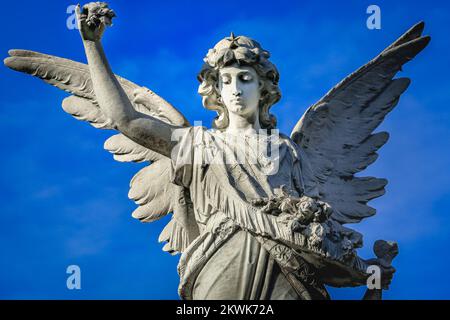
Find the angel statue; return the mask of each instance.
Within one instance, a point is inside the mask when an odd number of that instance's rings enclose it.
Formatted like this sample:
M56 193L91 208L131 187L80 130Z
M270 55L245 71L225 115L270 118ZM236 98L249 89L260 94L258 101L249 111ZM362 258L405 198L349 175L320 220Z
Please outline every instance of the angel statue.
M419 22L372 60L341 81L316 103L309 107L288 136L276 130L276 118L268 111L281 98L278 69L269 60L270 54L256 41L244 36L231 35L218 42L207 54L198 77L203 106L218 113L210 129L198 125L192 126L176 108L150 90L113 74L100 40L115 15L106 3L95 2L76 8L78 25L87 58L87 64L27 50L10 50L4 62L9 68L30 74L72 94L63 100L62 108L77 119L86 121L96 128L119 131L105 142L105 148L113 154L116 160L126 162L149 162L131 179L129 195L139 206L131 215L143 222L151 222L172 213L172 218L162 231L158 241L166 243L162 249L172 254L181 254L178 266L180 279L179 294L182 299L330 299L325 285L337 287L366 285L374 273L369 270L372 265L378 268L380 285L368 289L365 299L380 299L382 289L388 289L395 269L390 265L398 250L396 243L378 240L374 247L376 258L365 260L357 256L356 249L362 247L362 235L346 226L374 215L377 210L367 205L368 201L385 194L386 179L355 176L377 159L377 150L388 141L388 132L373 132L396 104L411 81L407 78L393 78L402 67L428 45L430 37L421 35L425 25Z

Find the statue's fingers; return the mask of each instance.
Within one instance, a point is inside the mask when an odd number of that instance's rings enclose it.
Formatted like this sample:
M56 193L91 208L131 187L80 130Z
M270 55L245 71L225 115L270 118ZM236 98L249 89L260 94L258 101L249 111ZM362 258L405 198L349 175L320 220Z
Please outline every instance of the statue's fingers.
M88 15L89 13L89 4L84 4L86 5L83 5L82 9L80 10L82 10L82 14Z
M81 22L84 22L86 19L86 14L82 13L81 9L80 4L78 4L75 9L75 13L76 17L79 27L80 27Z
M76 8L75 9L76 23L77 21L78 30L81 30L81 19L82 21L81 15L80 4L77 4Z
M385 274L391 276L389 277L393 277L393 275L396 271L396 269L394 267L390 266L386 268L384 272Z
M384 279L382 281L382 289L387 290L391 284L392 280L392 273L390 276L384 277Z
M80 3L79 5L78 3L75 9L76 17L78 21L81 15Z
M97 25L98 29L98 32L100 35L103 34L103 33L105 29L105 25L100 19L98 26Z

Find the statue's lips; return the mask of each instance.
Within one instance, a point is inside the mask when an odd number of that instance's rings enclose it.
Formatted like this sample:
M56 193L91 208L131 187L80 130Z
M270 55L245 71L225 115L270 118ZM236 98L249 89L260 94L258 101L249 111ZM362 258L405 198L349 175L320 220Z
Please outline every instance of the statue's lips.
M230 101L235 104L240 104L240 105L244 104L244 100L241 98L237 98Z

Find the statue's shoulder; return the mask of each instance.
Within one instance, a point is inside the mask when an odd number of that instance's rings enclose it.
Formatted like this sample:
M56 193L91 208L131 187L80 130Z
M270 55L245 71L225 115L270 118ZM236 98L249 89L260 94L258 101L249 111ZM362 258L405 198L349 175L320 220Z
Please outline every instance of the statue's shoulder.
M299 148L299 147L291 138L291 137L281 132L278 133L278 134L281 141L293 148Z
M300 147L287 135L280 132L278 135L279 135L280 144L286 145L291 154L294 159L298 159L299 158L300 150L299 152Z
M281 132L279 132L278 135L280 140L285 143L291 145L295 144L295 142L287 135Z

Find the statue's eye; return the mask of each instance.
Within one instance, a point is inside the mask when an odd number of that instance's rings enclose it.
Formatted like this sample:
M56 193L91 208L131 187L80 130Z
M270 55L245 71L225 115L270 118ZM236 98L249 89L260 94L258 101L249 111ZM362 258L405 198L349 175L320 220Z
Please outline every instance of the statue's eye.
M252 80L252 76L248 73L245 73L240 76L240 77L242 81L247 82Z

